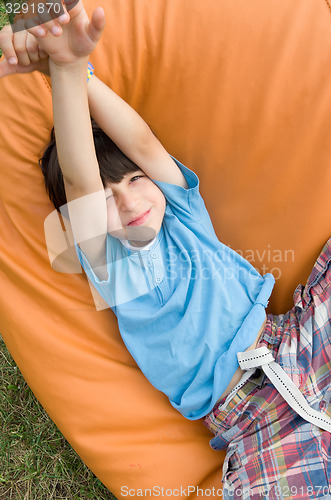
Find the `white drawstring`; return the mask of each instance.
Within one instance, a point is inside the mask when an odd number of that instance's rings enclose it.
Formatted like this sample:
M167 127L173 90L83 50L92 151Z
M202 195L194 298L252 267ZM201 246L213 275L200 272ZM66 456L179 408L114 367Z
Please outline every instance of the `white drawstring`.
M326 431L331 432L331 420L327 415L323 415L322 413L311 408L309 404L297 386L293 382L280 365L276 363L272 354L265 346L254 350L243 352L239 352L237 356L239 364L242 370L250 370L261 367L265 374L274 386L291 407L298 414L307 421Z

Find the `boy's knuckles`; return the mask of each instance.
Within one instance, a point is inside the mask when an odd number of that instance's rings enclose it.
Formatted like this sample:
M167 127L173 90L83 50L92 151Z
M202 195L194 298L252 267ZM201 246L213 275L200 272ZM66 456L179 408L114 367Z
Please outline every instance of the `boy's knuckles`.
M23 54L25 55L22 54L22 56L18 56L18 61L19 65L24 66L29 66L31 63L31 61L27 53Z
M23 54L26 50L26 42L27 38L26 34L24 34L24 32L20 32L24 35L22 36L15 36L13 43L14 48L18 55L19 54Z
M29 35L30 36L34 38L38 36L38 27L30 27L32 28L28 28L27 31Z
M25 45L23 46L15 46L15 50L19 58L25 55L23 54L26 54L26 47Z
M28 53L31 58L31 56L35 59L36 57L38 61L39 57L39 50L38 45L37 45L33 43L27 43L26 48Z
M38 63L40 59L38 55L39 54L29 54L30 56L30 64L33 63Z
M27 51L31 59L32 56L34 60L39 60L39 54L38 45L32 44L27 44Z

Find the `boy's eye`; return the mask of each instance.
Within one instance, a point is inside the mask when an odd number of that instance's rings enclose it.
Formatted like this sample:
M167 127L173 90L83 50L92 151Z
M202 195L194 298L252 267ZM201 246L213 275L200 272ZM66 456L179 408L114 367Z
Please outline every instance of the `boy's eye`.
M137 175L133 177L130 179L130 182L133 182L139 179L144 177L144 175Z

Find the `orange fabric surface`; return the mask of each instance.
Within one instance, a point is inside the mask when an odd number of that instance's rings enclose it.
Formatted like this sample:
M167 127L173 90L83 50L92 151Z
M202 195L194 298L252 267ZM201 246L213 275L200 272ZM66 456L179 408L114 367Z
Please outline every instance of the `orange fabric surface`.
M98 5L104 6L107 19L106 33L90 59L96 68L96 74L124 98L142 115L171 154L198 173L201 181L201 190L219 238L246 257L262 272L272 271L277 279L269 312L285 312L291 305L294 286L305 281L317 255L330 234L331 184L329 127L331 112L329 75L331 47L331 15L324 0L250 0L138 0L86 0L89 13ZM197 485L201 488L220 488L223 455L208 448L210 435L201 422L188 422L171 407L166 398L147 382L126 350L119 335L115 317L109 309L97 312L84 274L61 274L51 268L45 243L44 221L53 209L45 193L37 159L48 138L52 123L51 97L48 80L36 73L0 79L0 139L1 161L0 205L0 331L28 383L51 417L89 467L120 499L122 486L141 489L157 486L172 489Z

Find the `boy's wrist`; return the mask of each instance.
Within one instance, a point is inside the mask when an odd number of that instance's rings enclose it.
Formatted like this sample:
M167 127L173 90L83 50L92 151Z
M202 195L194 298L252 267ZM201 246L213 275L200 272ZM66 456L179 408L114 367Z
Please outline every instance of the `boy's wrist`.
M50 58L49 63L50 70L53 70L61 72L73 71L78 70L78 71L83 70L87 71L87 67L89 58L88 57L84 57L84 58L77 59L76 61L68 63L62 63L60 64L53 62Z

